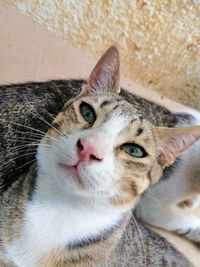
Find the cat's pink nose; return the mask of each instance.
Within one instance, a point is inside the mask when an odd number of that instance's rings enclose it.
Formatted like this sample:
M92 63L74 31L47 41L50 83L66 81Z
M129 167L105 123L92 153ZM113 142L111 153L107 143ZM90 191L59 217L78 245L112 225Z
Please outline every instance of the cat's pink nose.
M97 147L95 144L95 140L88 138L84 138L86 139L80 139L77 143L78 152L79 160L82 162L88 162L86 163L93 161L99 161L103 160L103 156L101 152Z

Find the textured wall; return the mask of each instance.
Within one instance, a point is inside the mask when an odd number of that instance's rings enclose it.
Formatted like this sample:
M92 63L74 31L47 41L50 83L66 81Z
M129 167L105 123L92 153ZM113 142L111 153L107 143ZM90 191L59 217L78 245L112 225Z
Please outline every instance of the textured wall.
M122 65L122 72L127 76L135 79L144 85L149 85L157 90L161 93L173 99L196 108L200 109L200 0L162 0L158 1L144 0L146 1L122 0L56 0L4 0L7 2L16 5L22 12L31 16L36 21L55 31L75 45L81 47L89 53L97 57L111 44L116 43L121 51Z

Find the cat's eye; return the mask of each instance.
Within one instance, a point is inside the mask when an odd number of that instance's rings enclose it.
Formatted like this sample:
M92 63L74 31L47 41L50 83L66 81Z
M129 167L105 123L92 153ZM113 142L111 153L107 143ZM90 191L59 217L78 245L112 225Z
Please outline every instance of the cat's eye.
M94 110L91 105L88 104L84 102L82 102L80 106L80 112L84 119L89 123L94 123L96 119L96 115Z
M135 157L142 158L147 156L147 153L144 148L139 145L132 143L126 143L122 145L121 146L121 147L124 151L130 155Z

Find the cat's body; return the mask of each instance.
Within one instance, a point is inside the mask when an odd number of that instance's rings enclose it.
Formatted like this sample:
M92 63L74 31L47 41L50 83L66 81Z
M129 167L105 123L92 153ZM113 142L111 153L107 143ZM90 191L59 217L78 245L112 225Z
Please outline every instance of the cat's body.
M139 267L146 266L151 267L192 266L189 262L165 240L144 227L140 222L134 219L131 210L137 202L142 192L151 184L157 181L162 172L162 166L165 156L161 152L160 163L155 160L155 148L153 144L165 136L165 129L154 128L147 120L155 125L172 127L177 125L178 121L190 121L192 117L185 115L174 115L165 109L122 90L122 98L112 94L92 95L87 96L87 91L91 89L86 87L86 94L75 99L67 105L53 123L51 128L52 119L61 109L63 104L79 93L83 87L83 81L55 81L44 83L32 83L20 85L1 86L1 127L3 131L1 142L1 161L5 162L1 165L0 230L0 266L37 267L84 267L89 266L114 267ZM148 157L144 153L142 162L128 155L117 146L115 154L108 152L112 142L122 143L121 139L130 140L130 132L132 137L140 143L145 143ZM83 99L89 102L95 110L102 108L98 120L102 120L105 112L103 128L88 129L77 109ZM37 164L30 162L31 168L27 162L34 160L37 150L29 148L48 130L37 151ZM81 158L79 171L82 175L74 180L74 162L78 154ZM194 142L194 137L199 136L199 128L191 128L192 139L189 143ZM84 152L86 146L92 151L90 157ZM68 170L66 179L63 180L65 173L63 167ZM83 129L80 136L77 127ZM100 145L101 150L96 149L96 143ZM179 138L175 132L173 132L174 138ZM145 152L139 148L136 153ZM72 153L65 155L65 151L72 151ZM125 184L120 182L123 175ZM78 150L74 152L74 143ZM85 161L91 164L83 165ZM65 130L66 136L61 134ZM93 173L91 180L89 173ZM108 114L114 115L111 119ZM111 84L111 89L116 84ZM65 139L70 135L70 140ZM127 103L124 98L132 104Z

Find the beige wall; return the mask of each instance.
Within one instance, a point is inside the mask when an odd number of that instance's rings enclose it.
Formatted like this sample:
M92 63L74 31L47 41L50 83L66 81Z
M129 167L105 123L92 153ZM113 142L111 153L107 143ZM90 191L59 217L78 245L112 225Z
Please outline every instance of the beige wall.
M36 21L54 31L75 45L83 49L93 56L98 57L109 45L114 43L118 45L121 53L122 69L123 74L138 81L144 85L149 85L163 94L175 100L191 106L200 109L200 0L162 0L156 1L147 0L143 1L125 0L104 0L100 1L90 0L61 0L57 1L53 0L5 0L6 2L16 5L18 9L24 13L29 15Z

